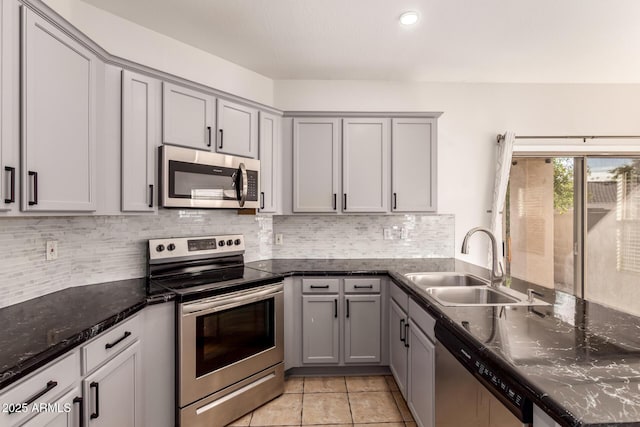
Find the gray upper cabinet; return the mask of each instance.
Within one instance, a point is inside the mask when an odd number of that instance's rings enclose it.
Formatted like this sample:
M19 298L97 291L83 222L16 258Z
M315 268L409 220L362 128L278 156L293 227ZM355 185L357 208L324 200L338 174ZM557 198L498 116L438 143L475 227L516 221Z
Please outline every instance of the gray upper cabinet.
M19 173L20 169L19 160L19 107L20 97L19 74L20 70L19 33L19 7L16 0L3 0L0 4L0 142L0 212L17 212L19 208Z
M183 146L206 150L212 150L215 136L213 123L214 117L214 97L205 93L163 81L163 143Z
M281 117L273 114L262 112L259 113L260 125L260 131L259 135L260 139L259 149L260 169L260 212L275 213L279 211L280 163L280 141Z
M339 192L340 168L340 119L330 118L295 118L293 124L293 212L337 212L340 201L336 199Z
M380 362L381 347L381 316L380 295L346 295L345 300L345 363L376 363Z
M96 136L95 123L97 59L91 52L30 10L22 8L22 44L23 52L22 75L22 105L23 109L22 148L22 209L30 211L94 211L96 207L96 182L95 151Z
M252 158L256 158L258 154L258 112L256 109L221 99L217 99L217 113L216 152L220 153L240 156Z
M392 123L392 211L403 212L427 212L436 211L436 180L437 176L436 125L436 119L422 118L393 118Z
M389 203L389 119L371 118L351 118L343 120L343 194L342 207L344 212L387 212Z
M152 212L156 210L157 188L155 181L156 160L155 162L156 148L159 144L158 126L160 118L160 82L156 79L138 74L127 70L122 70L122 211Z
M304 295L302 298L302 329L303 333L302 342L302 363L311 363L330 364L339 362L339 329L338 306L338 294L333 295Z

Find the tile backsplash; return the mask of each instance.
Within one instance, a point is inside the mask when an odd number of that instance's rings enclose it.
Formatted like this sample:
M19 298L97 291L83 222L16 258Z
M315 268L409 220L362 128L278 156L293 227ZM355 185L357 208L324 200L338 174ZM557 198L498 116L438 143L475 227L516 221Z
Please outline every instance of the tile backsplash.
M198 210L162 210L156 215L122 216L16 218L0 218L0 270L2 274L0 281L0 308L69 287L145 276L147 259L146 243L148 239L173 236L183 236L229 234L244 234L246 247L245 261L272 258L272 217L264 215L238 215L235 210L202 211ZM47 240L58 240L58 260L45 261L45 246Z
M165 237L227 234L244 234L246 247L245 261L274 258L399 258L454 257L454 215L320 216L296 216L238 215L235 210L166 210L154 215L127 216L0 218L0 307L8 306L52 292L70 287L146 276L146 244L148 239ZM58 244L58 260L45 261L45 246L47 240L56 240ZM283 234L283 245L273 245L274 233ZM383 231L387 227L392 240L384 240Z
M273 258L431 258L454 257L454 215L410 215L384 215L374 216L360 215L326 216L273 216L273 234L283 234L283 245L273 245ZM390 239L385 240L384 231L387 227Z

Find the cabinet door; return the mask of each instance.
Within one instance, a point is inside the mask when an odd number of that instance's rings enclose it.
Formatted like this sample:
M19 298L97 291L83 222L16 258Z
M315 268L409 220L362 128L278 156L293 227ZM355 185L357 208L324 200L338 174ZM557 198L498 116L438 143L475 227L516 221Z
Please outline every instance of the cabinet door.
M84 425L81 421L83 414L83 399L80 386L77 386L60 398L54 402L45 410L33 418L23 425L23 427L78 427Z
M434 427L435 419L434 407L435 401L435 383L434 379L435 371L435 346L420 329L413 325L409 328L408 339L408 357L409 363L408 388L408 396L407 403L415 419L416 423L419 427Z
M393 119L392 124L392 210L400 212L436 211L437 144L436 137L436 119Z
M316 363L331 364L339 362L339 329L338 306L338 295L329 295L325 296L302 296L302 311L303 323L302 325L303 363Z
M294 122L293 151L293 212L337 212L339 202L338 198L340 173L339 165L340 133L340 120L328 118L295 118Z
M384 212L388 211L389 195L389 140L388 119L343 119L343 167L342 171L343 179L343 212Z
M278 211L279 182L280 162L280 139L281 117L264 112L260 112L260 142L259 146L260 172L260 212L274 213Z
M163 143L185 146L205 150L211 150L213 142L214 97L204 93L191 89L169 83L163 81Z
M405 340L407 316L405 311L401 309L399 305L392 299L390 299L389 322L389 330L390 352L389 358L390 369L403 396L407 399L407 385L408 363L407 349L405 345Z
M19 173L19 119L20 93L19 74L20 70L19 33L19 6L16 0L5 0L0 3L0 144L0 211L8 211L17 212Z
M83 381L83 388L85 400L85 425L99 427L136 427L142 425L141 374L141 360L140 343L137 341L128 348L101 367Z
M217 138L216 151L220 153L247 157L256 158L258 153L258 110L221 99L217 100Z
M122 211L155 211L156 207L155 203L157 186L155 184L155 154L159 139L156 131L158 118L159 86L159 81L127 70L122 70Z
M23 93L22 178L23 186L22 209L32 211L94 211L96 206L95 132L96 76L97 60L93 54L52 25L30 10L23 8L23 26L22 39L23 57L22 71Z
M380 363L381 344L380 340L381 334L381 324L380 295L356 295L345 297L345 363Z

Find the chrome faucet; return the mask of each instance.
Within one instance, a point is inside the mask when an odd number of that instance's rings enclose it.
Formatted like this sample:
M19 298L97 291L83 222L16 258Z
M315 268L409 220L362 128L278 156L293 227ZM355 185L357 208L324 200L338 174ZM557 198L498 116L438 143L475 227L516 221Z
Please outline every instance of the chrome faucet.
M504 279L504 274L502 266L498 259L498 254L497 241L493 233L489 229L482 227L475 227L467 232L463 240L461 252L464 254L468 254L468 240L473 234L479 231L483 232L488 235L491 241L492 267L490 278L491 286L496 287L502 283Z

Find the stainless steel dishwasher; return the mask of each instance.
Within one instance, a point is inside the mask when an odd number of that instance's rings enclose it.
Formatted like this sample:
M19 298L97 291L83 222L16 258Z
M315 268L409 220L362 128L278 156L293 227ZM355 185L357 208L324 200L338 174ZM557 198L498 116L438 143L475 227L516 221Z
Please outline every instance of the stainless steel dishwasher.
M533 405L525 396L523 387L510 378L491 371L480 355L437 323L435 329L437 341L436 345L435 388L435 427L489 427L531 426Z

